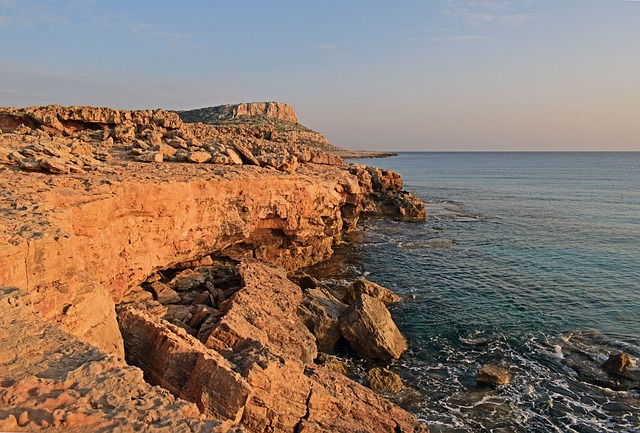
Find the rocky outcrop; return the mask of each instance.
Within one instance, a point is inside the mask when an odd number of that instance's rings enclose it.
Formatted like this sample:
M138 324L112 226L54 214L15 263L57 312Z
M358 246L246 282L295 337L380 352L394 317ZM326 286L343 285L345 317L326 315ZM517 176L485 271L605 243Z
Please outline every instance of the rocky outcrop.
M298 123L298 120L294 108L287 104L275 102L254 102L250 103L230 104L191 110L179 111L178 113L182 119L188 122L199 122L216 121L236 119L243 117L256 116L261 116Z
M407 348L407 342L398 329L385 305L381 300L362 294L349 308L341 319L339 323L341 333L353 349L364 357L385 360L398 359Z
M391 305L400 302L401 298L390 290L375 283L369 281L363 278L359 278L347 287L343 300L345 303L350 305L358 299L360 295L365 294L381 300L386 305Z
M228 302L227 311L205 339L205 345L218 350L231 350L239 344L243 344L247 340L257 341L273 354L311 364L317 354L315 339L308 330L296 317L296 312L302 299L302 292L299 287L287 279L285 272L277 272L259 263L242 263L240 270L243 286Z
M356 177L361 188L365 193L365 197L359 205L363 213L376 216L385 215L407 221L420 221L426 219L426 211L424 203L409 193L402 191L403 183L400 175L392 171L358 164L349 164L348 171Z
M477 372L476 379L479 384L485 384L493 386L497 386L506 384L510 382L512 378L512 376L507 367L494 363L489 363L482 366Z
M194 404L174 397L163 388L152 386L145 382L139 369L127 365L121 360L105 354L46 322L29 307L28 297L16 289L0 289L0 367L2 371L0 386L0 431L62 430L66 432L102 432L106 431L125 432L143 431L152 432L231 432L232 423L204 419Z
M256 262L240 264L243 287L226 301L229 305L221 318L214 323L209 334L198 339L177 327L131 305L123 307L118 316L129 362L142 368L148 380L169 390L178 397L194 402L204 414L231 423L240 423L250 432L297 432L306 429L325 432L351 432L356 425L366 425L369 432L402 431L407 432L424 429L408 414L342 375L311 364L310 359L316 356L301 349L308 346L308 332L295 317L295 311L302 297L300 288L287 280L282 272Z
M304 298L298 309L298 315L304 324L315 337L318 350L325 352L333 352L334 348L340 337L339 320L347 310L348 306L341 302L330 292L326 289L321 287L305 289Z
M196 404L205 417L220 419L224 428L240 421L248 431L350 431L362 425L373 431L412 431L418 424L410 415L348 379L311 364L316 355L315 338L297 316L303 292L281 272L256 262L260 260L292 271L327 258L344 233L356 226L358 219L379 194L398 192L398 177L390 172L370 175L369 184L362 182L339 158L320 149L284 141L271 141L238 131L228 132L201 124L186 125L172 113L159 110L132 112L107 109L50 106L24 109L0 109L0 196L6 205L0 208L0 287L21 287L28 302L44 321L112 356L107 363L116 365L124 356L144 370L146 379ZM211 254L244 261L243 266L221 271ZM19 428L27 425L32 413L13 415ZM141 381L126 373L126 380L135 385ZM26 398L21 408L40 401ZM106 375L118 375L117 369L104 370Z

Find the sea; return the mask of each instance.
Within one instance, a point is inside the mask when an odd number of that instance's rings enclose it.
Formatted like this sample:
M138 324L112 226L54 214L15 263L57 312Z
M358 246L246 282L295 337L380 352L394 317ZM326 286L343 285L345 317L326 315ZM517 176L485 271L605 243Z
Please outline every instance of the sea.
M640 152L622 153L403 153L388 159L352 160L400 172L406 189L426 201L428 214L426 222L402 222L384 218L366 219L332 259L316 267L316 273L329 283L339 284L361 276L394 290L404 300L391 308L392 316L409 342L409 350L398 360L385 365L403 378L408 390L390 397L427 424L432 432L640 432L640 251ZM477 384L476 371L487 362L504 366L514 375L510 383L496 387ZM628 353L637 363L623 376L608 373L601 367L610 354ZM360 378L374 362L340 353Z

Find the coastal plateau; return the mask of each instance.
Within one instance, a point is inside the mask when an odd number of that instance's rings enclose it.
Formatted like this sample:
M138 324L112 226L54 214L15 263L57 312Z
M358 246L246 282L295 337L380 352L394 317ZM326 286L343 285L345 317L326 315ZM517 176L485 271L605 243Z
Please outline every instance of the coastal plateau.
M335 247L363 216L382 216L409 221L425 219L424 203L403 190L401 177L390 171L344 162L323 136L298 124L294 109L272 101L179 112L156 110L128 111L94 107L58 107L0 108L0 315L1 319L0 430L61 429L79 431L408 432L427 430L413 416L336 370L326 360L338 338L345 338L358 354L384 360L398 358L407 347L385 306L388 295L366 282L355 283L348 299L339 299L300 270L329 257Z

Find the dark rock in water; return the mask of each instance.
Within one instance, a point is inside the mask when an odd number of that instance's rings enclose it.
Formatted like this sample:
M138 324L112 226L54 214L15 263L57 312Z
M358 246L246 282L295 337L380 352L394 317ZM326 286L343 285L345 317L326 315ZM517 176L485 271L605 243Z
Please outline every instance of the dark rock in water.
M297 315L309 330L315 337L318 350L328 352L333 352L335 345L340 338L339 321L340 317L344 314L348 307L337 299L326 289L318 287L305 290L303 299L297 311Z
M623 373L628 367L632 366L631 358L628 354L624 353L618 354L611 354L606 362L601 367L608 372L615 374Z
M377 393L386 394L398 393L404 388L404 384L400 376L393 372L385 368L379 367L375 367L368 371L366 378L366 385L371 389Z
M353 349L364 357L385 360L398 359L407 349L407 343L404 337L400 332L383 302L363 293L349 308L339 322L340 331Z
M503 385L508 383L512 380L512 375L506 367L493 363L489 363L482 366L478 371L476 375L476 379L479 384L487 384L493 386Z
M335 357L324 353L319 353L317 359L316 357L315 363L322 366L331 371L342 374L342 375L349 376L351 372L347 365Z
M362 278L360 278L352 283L346 290L345 296L342 300L347 304L351 304L357 300L360 295L365 294L381 300L386 305L390 305L398 302L402 299L390 290L386 288Z
M423 221L426 217L426 212L424 202L420 199L405 191L395 191L382 193L379 200L379 208L381 213L391 216L398 217L406 221Z

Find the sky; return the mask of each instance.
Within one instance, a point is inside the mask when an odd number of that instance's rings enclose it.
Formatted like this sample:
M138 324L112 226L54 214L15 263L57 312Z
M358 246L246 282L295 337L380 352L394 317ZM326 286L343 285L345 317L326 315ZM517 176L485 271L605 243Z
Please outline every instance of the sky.
M640 1L606 0L402 0L390 1L368 0L193 0L180 2L163 0L0 0L0 106L63 105L90 105L126 109L158 108L186 109L253 101L277 101L292 104L303 124L326 135L332 144L345 148L400 151L548 151L615 150L640 151Z

